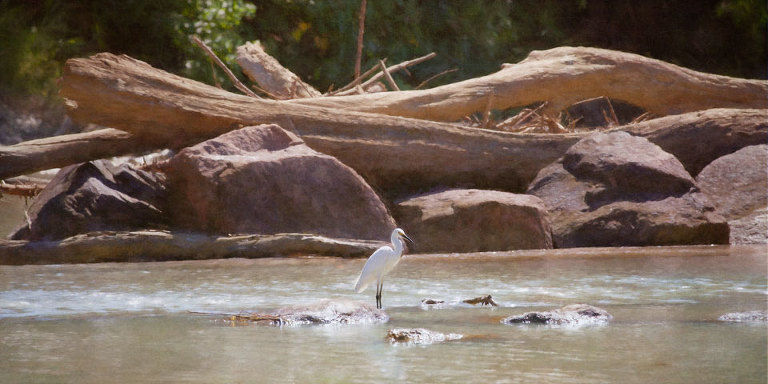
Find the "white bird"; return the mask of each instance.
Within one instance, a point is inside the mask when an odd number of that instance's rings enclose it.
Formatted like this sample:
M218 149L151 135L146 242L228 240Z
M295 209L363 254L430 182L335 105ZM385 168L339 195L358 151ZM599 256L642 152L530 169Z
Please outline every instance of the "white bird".
M403 238L413 244L413 242L405 233L401 228L395 228L391 235L391 240L393 247L387 246L383 246L378 249L369 257L360 274L355 285L355 291L359 293L363 292L371 283L376 282L377 291L376 294L376 300L377 308L381 309L381 298L384 276L392 270L399 261L404 249Z

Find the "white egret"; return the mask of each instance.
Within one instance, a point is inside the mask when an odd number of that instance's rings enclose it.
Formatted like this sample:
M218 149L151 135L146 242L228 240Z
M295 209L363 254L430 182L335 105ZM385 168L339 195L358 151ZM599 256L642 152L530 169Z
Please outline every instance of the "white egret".
M383 284L383 279L386 274L390 272L399 261L404 249L403 238L413 244L413 242L405 233L402 229L396 227L391 234L391 240L393 247L387 246L383 246L378 249L369 257L360 274L355 285L355 291L359 293L363 292L371 283L376 282L377 291L376 294L376 300L377 308L382 308L381 299Z

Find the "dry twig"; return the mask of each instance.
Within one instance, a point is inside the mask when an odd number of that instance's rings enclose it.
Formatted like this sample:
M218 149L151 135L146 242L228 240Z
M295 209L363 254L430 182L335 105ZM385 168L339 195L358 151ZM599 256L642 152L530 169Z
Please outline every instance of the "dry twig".
M420 89L428 83L433 80L437 78L446 74L458 71L458 68L453 68L441 72L437 74L430 77L419 84L415 89Z
M192 41L202 49L203 49L208 56L224 71L237 89L249 96L257 98L261 98L252 91L236 78L235 76L207 45L195 35L190 37Z
M393 66L387 68L387 70L390 74L416 64L426 61L435 57L436 53L433 52L429 54L418 58L403 62ZM384 75L381 71L360 85L364 89L376 82L380 80ZM350 90L342 92L338 92L334 95L348 95L354 92Z
M330 91L326 93L329 95L335 95L340 93L351 89L359 85L360 81L376 72L380 67L378 63L364 73L359 77L355 78L352 82L332 92ZM380 60L386 62L387 58Z
M399 91L400 90L388 70L383 60L379 60L380 69L381 68L385 78L389 84L391 88L395 91Z

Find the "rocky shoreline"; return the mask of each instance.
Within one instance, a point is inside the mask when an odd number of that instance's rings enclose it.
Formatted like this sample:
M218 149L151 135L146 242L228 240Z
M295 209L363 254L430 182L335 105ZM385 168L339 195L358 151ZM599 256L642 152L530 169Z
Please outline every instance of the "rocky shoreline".
M0 249L16 249L17 259L3 257L3 263L25 263L22 248L30 255L57 248L52 244L90 240L92 247L115 248L119 240L106 241L109 234L154 231L176 240L196 238L189 246L213 254L201 258L238 256L263 257L270 252L246 252L224 247L217 251L205 251L204 243L220 243L234 235L281 236L286 233L309 234L329 239L322 248L307 240L284 241L282 247L271 247L272 255L321 253L360 257L377 246L397 223L417 240L417 253L475 252L584 247L766 243L765 218L768 144L749 146L718 158L693 177L675 157L646 139L621 131L597 132L577 142L558 160L540 170L525 194L506 191L450 188L423 193L393 201L381 198L352 168L305 145L302 139L274 124L241 128L181 151L167 162L157 164L151 169L139 169L126 163L116 167L107 161L88 162L62 169L29 208L30 225L20 227ZM147 247L135 247L133 260L154 259ZM109 250L102 256L72 258L72 262L110 261Z

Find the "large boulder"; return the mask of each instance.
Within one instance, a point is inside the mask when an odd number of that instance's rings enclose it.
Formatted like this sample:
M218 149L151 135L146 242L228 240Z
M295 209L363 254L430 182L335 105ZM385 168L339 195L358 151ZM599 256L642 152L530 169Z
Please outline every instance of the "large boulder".
M167 168L169 187L172 197L170 211L174 224L190 229L219 234L238 233L274 234L279 233L311 233L340 238L387 240L395 224L381 200L359 175L333 157L315 151L306 146L298 137L276 125L262 125L239 129L184 149L171 159Z
M768 145L763 144L743 148L731 154L720 157L705 167L696 178L697 184L703 193L708 196L718 213L727 219L731 229L731 244L745 244L764 243L768 242L768 221L765 210L768 205L768 173L766 173L766 164L768 164Z
M399 201L393 210L398 222L414 240L419 252L453 252L498 251L520 249L552 248L552 242L547 211L543 202L536 196L486 190L463 189L430 193Z
M122 231L151 228L164 228L168 222L165 215L166 199L165 177L161 174L148 172L136 169L126 163L116 166L109 162L99 160L66 167L60 170L35 199L28 211L30 221L10 237L16 240L58 240L82 233L98 231Z
M556 247L673 245L690 244L728 244L729 229L725 220L714 212L714 208L705 196L697 192L695 182L678 160L644 138L632 136L625 132L595 133L570 148L561 159L541 170L527 191L545 201L552 217L553 240Z

